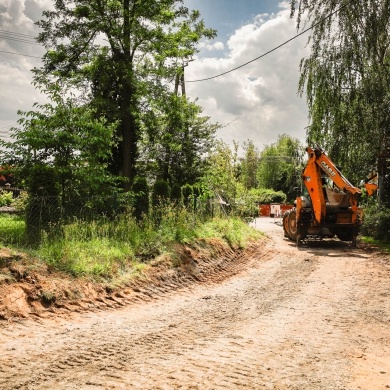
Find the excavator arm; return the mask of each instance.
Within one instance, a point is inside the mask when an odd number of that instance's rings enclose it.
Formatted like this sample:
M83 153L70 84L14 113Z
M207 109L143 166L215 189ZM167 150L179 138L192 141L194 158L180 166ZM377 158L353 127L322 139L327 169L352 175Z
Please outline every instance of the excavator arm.
M323 188L321 176L321 172L324 172L340 191L351 195L350 200L350 205L356 212L358 200L361 194L361 190L353 185L344 177L340 171L322 149L318 148L313 148L307 147L306 150L309 156L309 159L302 176L304 184L308 191L312 203L314 218L318 224L322 222L326 215L326 201Z
M325 153L320 149L316 149L306 148L312 150L316 156L316 162L318 166L322 169L340 190L346 192L344 193L349 193L358 198L361 194L361 190L350 183L342 174L339 170Z
M319 166L317 163L317 157L313 149L309 147L305 149L309 155L309 159L303 171L302 178L311 200L313 210L314 218L319 224L325 216L326 212L325 203L325 199L322 187L321 173L320 172Z
M364 186L367 192L368 197L369 196L373 196L377 190L378 188L378 174L375 172L374 171L365 181L365 182Z

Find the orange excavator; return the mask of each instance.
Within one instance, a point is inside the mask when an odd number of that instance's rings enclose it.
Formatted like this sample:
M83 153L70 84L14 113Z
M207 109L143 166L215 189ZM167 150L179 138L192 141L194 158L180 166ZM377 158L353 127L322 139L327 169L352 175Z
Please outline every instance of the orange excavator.
M363 209L357 205L363 192L350 183L321 148L306 147L309 158L301 176L306 191L295 199L295 207L284 214L283 219L284 235L291 240L295 241L298 247L304 239L311 237L316 238L331 238L336 236L343 241L351 241L353 247L357 246L356 241L363 217ZM372 195L376 189L375 183L371 180L366 182L367 193Z

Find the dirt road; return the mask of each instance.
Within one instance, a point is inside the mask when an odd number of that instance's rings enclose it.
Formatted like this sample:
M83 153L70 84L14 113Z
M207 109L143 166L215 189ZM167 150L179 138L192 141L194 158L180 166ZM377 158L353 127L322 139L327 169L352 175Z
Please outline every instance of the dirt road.
M156 300L135 304L119 309L52 318L39 321L26 320L20 323L2 324L0 328L0 389L7 389L298 389L390 389L390 261L381 255L363 248L353 249L337 240L305 245L298 249L283 237L282 229L270 218L256 219L256 227L266 232L268 236L248 260L243 261L242 271L217 282L197 283Z

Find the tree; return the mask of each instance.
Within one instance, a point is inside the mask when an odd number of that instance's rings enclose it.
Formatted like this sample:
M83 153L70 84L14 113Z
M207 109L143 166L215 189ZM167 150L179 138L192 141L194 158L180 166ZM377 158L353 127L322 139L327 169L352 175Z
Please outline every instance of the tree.
M313 26L310 38L311 46L311 55L301 61L301 75L299 90L302 95L306 91L311 123L308 129L308 139L311 144L318 143L325 148L334 161L343 166L343 172L354 182L360 182L376 164L380 178L380 197L385 204L390 205L390 61L388 48L390 44L390 5L388 1L366 0L359 1L358 6L334 0L316 0L299 2L299 8L295 9L297 1L291 0L292 14L298 14L298 28L302 22L302 16L307 14Z
M155 208L162 205L168 201L170 196L170 190L168 182L160 179L155 182L153 186L152 199L152 204Z
M258 171L260 153L258 149L254 144L252 140L248 140L244 142L243 147L245 153L244 158L241 159L241 181L247 189L256 188L257 186L257 169Z
M234 141L233 149L227 144L221 140L215 142L215 145L208 157L208 168L205 172L203 179L206 188L210 188L214 193L213 195L220 195L229 203L234 201L237 195L239 182L238 143Z
M205 28L198 11L190 11L181 5L183 0L56 0L54 4L55 10L43 12L44 18L36 24L42 29L38 39L48 49L43 58L43 67L34 70L34 80L36 85L43 88L61 81L81 91L85 100L97 109L98 116L102 115L111 123L117 122L116 135L119 141L112 149L111 169L116 174L120 173L125 179L125 189L130 190L135 173L140 133L139 122L143 104L148 101L148 95L152 89L151 85L155 83L157 88L161 88L162 80L168 81L174 79L184 60L190 58L196 51L196 45L202 37L211 38L215 36L215 31Z
M149 214L149 187L146 178L142 177L137 177L134 182L133 188L134 196L134 209L133 213L136 219L140 221Z
M292 138L286 134L278 135L277 143L266 146L260 154L260 162L258 172L259 187L263 188L272 189L275 191L281 191L287 195L288 200L294 199L296 195L294 188L299 186L300 181L301 165L303 153L303 148L298 139Z
M95 112L90 108L78 105L76 100L71 96L62 96L67 93L59 87L53 86L49 92L51 101L45 104L35 104L36 111L23 112L19 111L20 118L18 122L20 126L12 129L12 142L0 142L5 149L2 159L8 162L12 157L19 178L28 179L35 166L47 165L54 168L63 200L79 198L90 199L94 196L102 197L110 193L116 178L108 173L106 167L102 162L109 158L115 139L113 135L115 124L108 125L104 119L95 117Z
M186 184L194 184L203 174L206 168L206 161L204 157L212 147L215 132L219 125L209 124L209 117L201 116L202 108L195 103L190 101L184 96L169 95L158 99L150 104L150 108L142 120L143 126L145 127L142 157L143 161L154 161L156 165L155 170L155 176L168 182L172 186L176 183L182 186Z

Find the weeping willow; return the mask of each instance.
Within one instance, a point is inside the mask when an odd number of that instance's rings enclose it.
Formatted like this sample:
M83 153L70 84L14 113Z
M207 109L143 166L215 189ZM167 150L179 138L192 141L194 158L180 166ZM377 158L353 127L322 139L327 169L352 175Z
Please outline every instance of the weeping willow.
M310 56L301 60L300 71L299 93L306 96L309 110L310 124L307 130L307 140L310 145L318 144L324 147L333 160L343 167L343 172L357 184L374 168L378 171L381 182L381 200L390 206L390 58L389 54L390 36L390 0L355 0L351 1L321 0L291 0L291 16L297 16L297 29L312 27L308 43L311 49Z

